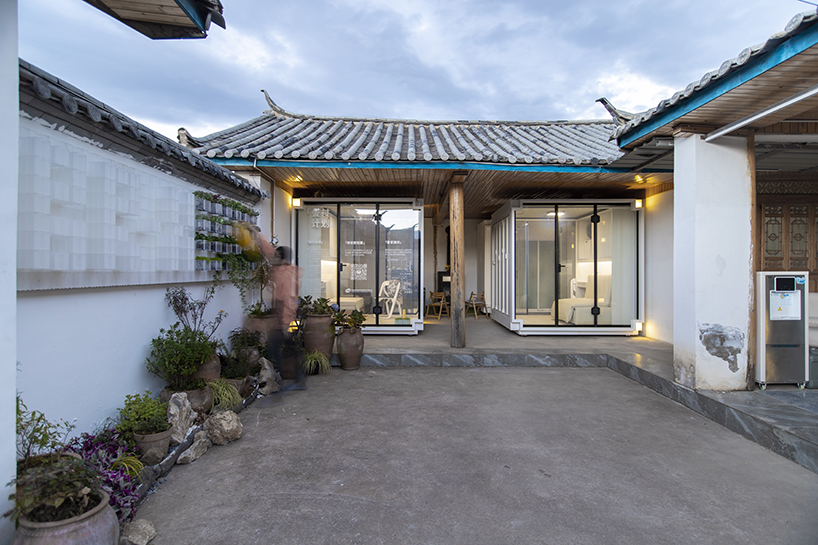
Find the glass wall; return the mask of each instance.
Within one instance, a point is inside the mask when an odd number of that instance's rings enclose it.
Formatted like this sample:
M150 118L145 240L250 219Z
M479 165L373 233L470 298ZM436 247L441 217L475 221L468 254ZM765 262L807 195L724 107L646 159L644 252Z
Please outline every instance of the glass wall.
M637 319L638 295L637 212L627 204L564 204L526 206L515 213L516 295L516 317L526 326L572 327L577 326L631 326L631 320Z
M420 244L421 210L415 209L412 204L372 203L329 203L307 204L297 211L297 264L303 268L302 295L327 298L347 311L360 310L368 317L365 326L412 326L412 319L420 318Z

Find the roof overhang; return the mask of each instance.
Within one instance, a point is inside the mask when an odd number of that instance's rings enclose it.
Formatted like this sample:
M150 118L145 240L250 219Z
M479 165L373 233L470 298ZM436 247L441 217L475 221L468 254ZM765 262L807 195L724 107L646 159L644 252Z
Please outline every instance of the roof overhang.
M219 0L86 0L84 1L148 37L157 39L206 38L211 22L225 29L225 21L222 14L222 7Z

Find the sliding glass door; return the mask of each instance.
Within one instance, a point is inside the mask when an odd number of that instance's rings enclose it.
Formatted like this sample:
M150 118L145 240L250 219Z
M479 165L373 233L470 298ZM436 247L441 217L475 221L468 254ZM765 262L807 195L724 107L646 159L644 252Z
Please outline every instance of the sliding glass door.
M408 326L420 316L420 240L421 212L410 204L374 203L307 204L297 211L297 263L305 270L301 294L315 297L326 297L346 311L360 310L368 317L365 326Z
M637 212L627 204L583 204L567 204L531 205L516 211L515 219L516 287L516 317L526 326L574 327L579 326L629 326L637 317L638 299L637 256Z

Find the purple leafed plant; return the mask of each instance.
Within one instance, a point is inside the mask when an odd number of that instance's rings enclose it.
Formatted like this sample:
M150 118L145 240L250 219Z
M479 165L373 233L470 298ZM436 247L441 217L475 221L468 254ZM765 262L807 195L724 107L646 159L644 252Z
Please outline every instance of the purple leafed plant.
M84 433L79 437L73 439L67 446L66 450L77 453L84 459L93 464L99 471L101 478L101 488L110 495L110 504L116 513L120 522L131 520L136 512L135 505L138 499L137 490L140 482L136 476L141 469L141 464L122 463L123 458L135 455L130 450L125 440L119 435L114 428L101 431L95 435Z

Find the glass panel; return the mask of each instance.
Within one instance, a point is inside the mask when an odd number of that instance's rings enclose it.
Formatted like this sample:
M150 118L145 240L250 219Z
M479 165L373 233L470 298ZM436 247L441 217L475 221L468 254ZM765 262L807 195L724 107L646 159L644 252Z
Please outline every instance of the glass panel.
M420 295L419 291L420 281L419 261L420 251L420 211L407 206L398 206L392 205L388 208L380 207L379 235L380 255L378 299L382 312L379 318L379 325L391 324L402 325L411 325L412 318L419 318Z
M361 310L367 317L366 325L373 325L377 324L374 311L377 282L377 207L373 204L364 204L360 205L340 205L340 295L338 303L344 311Z
M782 240L783 240L783 206L764 206L764 270L781 269L783 264Z
M790 216L789 220L790 224L790 270L805 270L808 266L808 233L809 227L808 222L809 210L808 206L800 205L796 206L790 206Z
M560 205L558 209L560 250L559 299L554 306L554 312L558 318L558 325L577 326L594 326L594 319L592 309L594 302L593 294L594 286L594 252L595 238L593 218L594 207L586 205Z
M315 298L324 297L334 300L337 295L337 205L316 205L297 210L298 243L297 252L297 263L303 270L301 295L309 295Z
M638 284L637 279L637 212L628 206L614 207L598 206L598 212L600 219L598 226L599 254L597 269L596 296L600 311L596 325L630 326L632 320L637 319Z
M552 309L555 298L555 206L543 206L523 209L516 212L515 238L516 242L516 318L522 320L525 325L554 325Z

